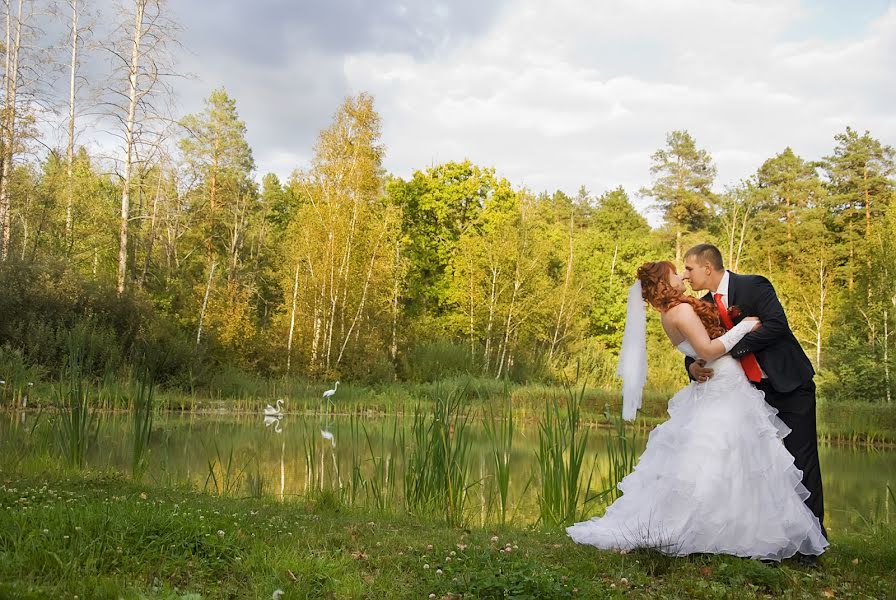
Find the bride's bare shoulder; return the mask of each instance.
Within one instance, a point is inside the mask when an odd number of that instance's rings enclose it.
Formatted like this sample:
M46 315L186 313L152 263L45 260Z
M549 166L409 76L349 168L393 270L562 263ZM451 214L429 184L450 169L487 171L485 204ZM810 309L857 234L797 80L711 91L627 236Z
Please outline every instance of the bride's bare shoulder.
M693 307L687 303L683 302L669 309L665 314L667 318L673 322L675 322L683 318L686 318L691 315L695 314Z

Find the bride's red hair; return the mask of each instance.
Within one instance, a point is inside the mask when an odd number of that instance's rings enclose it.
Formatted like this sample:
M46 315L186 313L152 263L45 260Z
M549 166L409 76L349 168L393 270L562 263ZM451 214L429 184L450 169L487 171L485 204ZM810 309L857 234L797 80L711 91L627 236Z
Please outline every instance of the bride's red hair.
M714 305L676 291L669 282L669 273L677 273L674 264L668 261L647 262L637 270L637 276L642 285L642 295L644 299L659 311L664 312L679 304L684 303L690 304L699 317L710 337L715 338L721 336L725 331L721 326L717 309Z

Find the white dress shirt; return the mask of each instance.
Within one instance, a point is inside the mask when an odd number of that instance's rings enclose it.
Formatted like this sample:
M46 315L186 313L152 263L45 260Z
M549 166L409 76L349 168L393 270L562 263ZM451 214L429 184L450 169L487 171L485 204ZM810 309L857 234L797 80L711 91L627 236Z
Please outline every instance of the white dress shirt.
M715 292L711 292L714 300L716 294L721 294L721 299L723 304L726 308L730 308L728 291L730 279L730 272L726 270ZM762 380L767 378L766 372L760 368Z
M715 294L722 294L722 302L725 307L729 309L729 299L728 292L730 277L729 278L730 273L726 270L716 290L711 292L714 300L715 298Z

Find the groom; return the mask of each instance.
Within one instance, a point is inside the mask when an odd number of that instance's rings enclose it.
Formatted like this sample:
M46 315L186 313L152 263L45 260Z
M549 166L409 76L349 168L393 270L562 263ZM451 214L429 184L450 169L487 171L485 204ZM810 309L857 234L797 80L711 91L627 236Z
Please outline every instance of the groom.
M765 401L779 412L777 416L792 430L784 439L784 445L794 458L795 467L802 471L802 482L811 494L805 501L824 529L823 493L817 447L814 368L789 327L785 313L770 282L764 277L757 275L739 275L724 269L721 253L714 245L700 244L689 249L684 255L685 273L682 277L695 290L710 290L702 299L717 305L724 327L729 328L748 315L760 318L761 328L747 335L731 349L730 355L739 360L747 375L757 388L765 393ZM712 376L712 369L706 369L704 361L686 358L685 365L691 379L704 382Z

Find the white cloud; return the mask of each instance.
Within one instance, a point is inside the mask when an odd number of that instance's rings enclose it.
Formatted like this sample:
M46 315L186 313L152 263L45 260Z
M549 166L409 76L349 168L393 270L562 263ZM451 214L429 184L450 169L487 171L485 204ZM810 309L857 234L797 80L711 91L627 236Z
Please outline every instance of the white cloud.
M833 136L849 125L870 132L887 143L896 143L896 121L890 115L896 96L896 84L890 63L896 52L896 6L869 24L865 31L842 39L806 38L795 42L787 36L808 14L798 1L638 1L590 2L567 0L546 5L538 0L521 0L505 7L490 29L464 47L448 48L424 57L397 53L357 52L344 57L343 74L351 90L373 92L382 116L387 169L403 176L434 163L468 157L535 191L561 189L573 194L581 183L595 193L623 184L632 195L649 182L649 156L664 143L666 132L685 128L717 159L719 189L751 174L765 160L789 145L810 160L832 152Z

